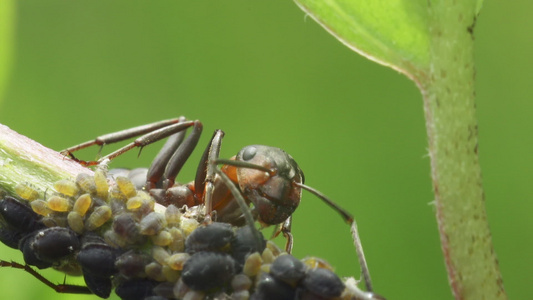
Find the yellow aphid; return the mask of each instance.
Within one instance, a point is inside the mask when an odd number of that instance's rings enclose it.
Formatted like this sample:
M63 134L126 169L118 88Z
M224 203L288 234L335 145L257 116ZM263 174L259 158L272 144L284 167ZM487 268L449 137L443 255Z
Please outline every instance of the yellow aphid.
M134 185L127 177L119 176L115 178L116 183L121 193L125 195L128 198L134 197L137 193L136 189Z
M166 277L163 273L162 266L159 264L155 262L151 262L145 266L145 272L148 277L154 280L162 282L162 281L166 281Z
M33 211L38 214L44 216L48 216L51 212L50 207L49 209L48 204L46 201L42 200L35 200L30 203L30 204Z
M76 178L76 182L81 189L86 193L95 194L97 190L95 182L94 177L86 173L80 173Z
M96 192L98 196L102 199L107 199L108 195L109 186L107 182L107 177L104 171L100 169L97 169L94 174L94 180L96 187Z
M118 187L119 186L112 186L109 191L109 198L114 199L118 199L122 201L126 201L127 199L127 197L122 193Z
M174 227L172 227L169 231L172 237L172 241L169 245L169 249L172 251L177 252L184 252L184 248L185 239L181 230L181 229Z
M144 201L144 199L143 198L139 196L136 196L129 199L128 200L126 204L127 209L130 210L135 210L139 209L142 205Z
M84 231L84 222L83 218L78 212L74 211L73 211L68 214L67 219L69 227L74 231L79 234L82 234Z
M60 193L66 196L72 196L76 195L79 191L79 189L76 183L65 179L66 180L61 180L54 183L54 188Z
M47 227L54 227L58 226L62 227L66 227L66 224L64 224L64 226L62 226L59 224L57 223L64 223L59 221L62 221L57 219L59 218L54 218L51 216L47 216L49 217L44 217L42 220L43 224ZM66 223L66 219L65 222Z
M154 209L155 204L155 200L154 198L150 196L150 194L144 191L138 191L137 194L137 196L141 197L144 201L143 200L143 205L147 210L148 211L153 211Z
M65 198L58 196L52 196L47 200L48 206L49 208L54 211L61 212L65 212L70 210L72 206L69 200Z
M260 272L263 261L260 254L256 252L247 257L245 263L243 267L243 273L246 275L250 277L254 277L255 276Z
M86 213L89 209L92 203L92 199L90 195L88 194L83 194L76 200L74 204L73 211L77 212L80 216L85 216Z
M156 262L157 261L159 264L164 265L165 265L170 255L165 249L159 246L153 246L152 249L152 256Z
M174 270L178 270L180 271L182 270L185 263L190 257L191 256L187 253L177 253L170 256L167 260L167 262L168 266Z
M166 208L165 212L165 216L167 221L167 223L169 226L179 225L182 213L181 215L181 213L178 208L174 205L170 205Z
M275 257L279 256L282 252L280 248L273 242L269 240L268 240L266 244L266 248L270 249L272 253L274 256Z
M265 248L261 256L263 260L263 262L268 264L272 263L275 259L275 258L272 252L269 248Z
M151 236L152 241L154 245L162 246L166 246L170 244L172 242L172 238L171 234L167 231L165 230L160 231L157 235Z
M103 205L96 208L87 220L86 225L87 230L91 231L101 226L105 223L110 219L112 215L112 211L110 207L108 206Z
M260 272L266 273L270 273L270 270L271 264L263 264L262 266L261 264Z
M197 220L188 218L181 218L180 226L182 230L185 235L186 236L190 235L192 232L193 231L198 227L199 223Z
M35 200L39 198L39 192L30 186L26 184L22 183L20 183L15 186L15 192L22 198L26 200L31 201Z
M173 269L166 265L165 264L162 268L162 272L164 275L166 279L166 281L171 282L175 282L180 279L180 277L181 273L178 271Z
M327 269L331 271L334 271L333 267L327 262L324 260L317 257L307 257L303 259L302 260L302 261L308 268L313 269L320 268Z

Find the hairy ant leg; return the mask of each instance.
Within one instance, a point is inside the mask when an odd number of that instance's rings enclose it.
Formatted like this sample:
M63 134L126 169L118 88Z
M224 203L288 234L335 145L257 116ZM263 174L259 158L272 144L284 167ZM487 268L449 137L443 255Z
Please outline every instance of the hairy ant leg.
M9 267L17 269L23 270L30 274L40 281L54 290L59 293L82 294L92 294L92 292L85 286L62 284L55 284L50 281L46 278L40 274L27 264L21 264L13 261L9 262L8 261L0 260L0 267Z
M205 208L208 216L213 212L213 197L215 186L215 175L217 170L218 170L216 165L208 162L218 159L220 151L222 139L225 133L221 130L216 130L213 135L209 144L205 150L199 163L194 183L196 194L198 198L203 193Z
M170 138L155 158L148 170L147 177L147 189L154 188L157 182L162 182L165 189L173 186L176 177L196 147L202 132L203 126L199 121L194 121L193 130L184 141L181 132L173 138ZM160 139L166 137L161 135Z
M111 160L116 157L135 147L140 147L141 149L145 146L176 133L183 131L193 126L198 127L202 126L199 121L186 121L183 117L175 119L167 120L140 126L100 136L93 140L76 145L61 151L62 154L85 166L92 166L100 164L103 161L107 159ZM137 136L141 136L133 142L95 161L86 161L77 159L73 154L73 152L86 148L93 145L99 145L102 147L107 144L111 144Z

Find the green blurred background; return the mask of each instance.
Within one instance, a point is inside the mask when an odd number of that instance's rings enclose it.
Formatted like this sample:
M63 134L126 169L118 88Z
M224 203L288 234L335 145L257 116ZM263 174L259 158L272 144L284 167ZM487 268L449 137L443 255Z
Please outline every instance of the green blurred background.
M226 131L221 157L230 157L247 144L264 144L283 148L297 160L306 175L306 183L319 189L356 215L376 291L392 299L452 299L448 285L435 222L422 100L414 84L398 73L369 61L352 52L332 37L289 1L103 1L30 0L13 2L4 0L0 11L2 31L12 32L11 40L0 40L0 54L13 52L8 61L0 59L0 70L9 70L0 105L0 122L54 149L59 150L105 133L159 120L183 115L204 122L203 148L215 128ZM529 12L533 9L533 1L486 1L476 28L477 100L480 134L480 152L488 215L506 289L511 299L533 299L533 236L531 216L533 209L533 138L531 72L533 65L532 23ZM295 256L315 255L327 259L342 276L358 276L358 265L348 228L335 213L307 192L294 216ZM92 299L96 296L58 295L23 271L0 269L0 291L3 299ZM144 149L140 158L135 150L113 161L113 167L148 166L162 143ZM201 152L197 150L178 180L191 181ZM22 261L21 253L1 245L0 259ZM55 282L63 282L63 276L56 271L43 272ZM83 152L82 157L90 160L98 153L96 148ZM69 277L67 283L81 282ZM115 148L104 147L106 153Z

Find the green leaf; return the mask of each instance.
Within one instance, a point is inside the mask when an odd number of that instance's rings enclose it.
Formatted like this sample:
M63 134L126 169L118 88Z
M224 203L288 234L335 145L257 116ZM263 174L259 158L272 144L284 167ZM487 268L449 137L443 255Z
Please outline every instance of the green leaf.
M5 88L11 64L13 41L13 33L14 11L14 3L9 0L0 1L0 102L2 101Z
M420 73L426 73L429 68L429 40L427 0L381 0L365 1L343 0L295 0L299 6L327 30L347 46L370 59L398 70L412 78L420 77Z

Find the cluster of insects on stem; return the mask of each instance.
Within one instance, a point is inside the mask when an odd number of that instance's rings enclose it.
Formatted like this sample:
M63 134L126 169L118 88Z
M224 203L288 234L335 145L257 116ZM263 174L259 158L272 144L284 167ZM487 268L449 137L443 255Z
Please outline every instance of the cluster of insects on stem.
M86 167L95 166L99 170L105 170L105 176L114 177L122 196L126 197L128 213L119 214L114 211L127 211L114 204L103 204L88 213L90 202L85 210L80 208L88 200L64 187L56 188L60 193L77 198L72 208L60 210L61 204L51 204L50 198L41 210L35 201L31 203L31 209L9 196L1 200L0 205L4 225L0 231L0 241L23 252L26 264L0 261L0 266L22 269L59 292L70 293L92 293L105 298L117 283L111 281L118 272L124 278L136 277L119 268L123 263L132 269L130 261L138 262L139 258L127 260L124 253L115 250L140 241L138 237L124 238L118 234L128 235L128 222L142 228L143 234L150 235L154 244L168 246L169 242L161 242L161 223L171 223L172 215L195 212L201 216L200 223L187 236L184 248L186 253L178 257L155 247L151 250L154 260L179 272L162 272L167 280L175 274L190 289L209 294L217 286L203 278L213 276L226 270L256 273L247 269L252 251L263 252L261 260L271 261L268 274L261 276L250 299L267 299L272 296L305 299L307 293L327 299L337 299L341 295L327 294L339 284L329 275L317 275L302 265L291 256L268 259L269 251L275 254L275 249L268 250L261 232L255 227L256 221L263 227L276 225L275 236L282 234L286 239L285 253L291 254L293 246L293 237L291 231L292 215L300 203L302 189L312 193L340 214L344 221L350 225L366 291L359 290L356 282L348 281L336 290L350 290L347 299L384 299L373 292L370 276L353 216L317 190L304 184L303 172L291 156L279 148L260 145L246 146L230 159L220 159L219 155L224 132L216 130L205 149L198 165L194 181L186 184L175 183L175 178L198 144L202 130L202 123L181 117L111 133L61 151L63 155ZM109 161L133 148L141 148L165 138L169 138L149 167L130 170L106 170ZM74 265L82 270L87 287L51 283L28 265L44 268L51 266L68 274L65 258L75 251ZM131 143L95 161L84 161L73 155L76 151L95 145L103 146L128 139L138 137ZM120 282L115 290L124 299L134 299L140 286L145 285L147 290L155 289L154 281L128 279ZM99 191L97 173L94 178L79 175L75 183L98 199L107 197L107 190ZM49 210L65 211L67 228L59 226L61 218L51 221L52 225L45 225L42 216L55 215ZM114 217L111 230L106 231L105 239L90 233ZM231 280L235 299L247 299L247 290L240 291ZM213 265L213 273L200 273L195 265ZM147 268L142 275L155 278L160 275L151 275L157 267ZM110 268L92 267L94 261L101 261ZM150 208L143 213L130 213L144 205ZM157 208L167 216L166 220L158 220ZM87 180L97 183L95 188L84 186ZM149 299L165 299L161 291ZM277 295L287 284L294 288ZM307 260L306 265L321 265L315 260ZM322 282L325 287L315 292L318 285L314 281ZM290 278L284 277L287 272L297 274ZM142 191L145 198L139 197L137 191ZM215 254L206 251L215 247ZM283 280L283 285L271 284ZM61 250L69 252L60 257ZM65 199L64 206L69 207L69 202ZM128 178L123 183L119 182L121 178ZM219 239L222 246L215 246ZM175 291L170 295L182 295ZM96 218L106 216L102 221ZM219 285L228 284L224 280Z

